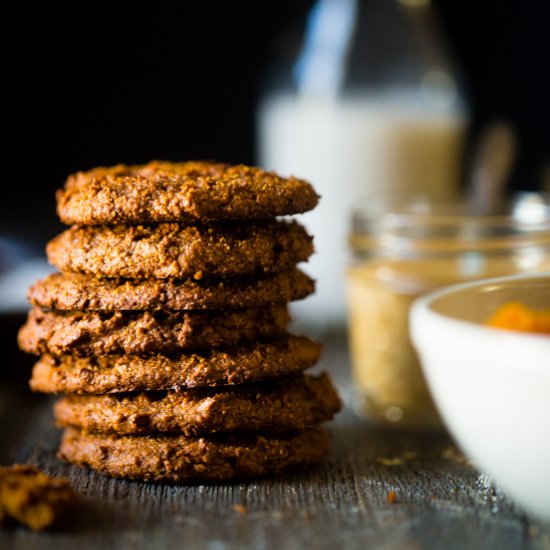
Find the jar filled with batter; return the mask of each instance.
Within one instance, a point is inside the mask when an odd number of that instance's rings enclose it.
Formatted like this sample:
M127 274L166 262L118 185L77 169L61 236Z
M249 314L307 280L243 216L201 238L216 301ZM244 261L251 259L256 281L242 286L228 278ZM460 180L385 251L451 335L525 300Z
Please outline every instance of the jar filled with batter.
M440 287L489 277L550 270L550 202L547 197L534 193L523 193L491 214L475 214L465 203L433 204L421 199L371 203L359 206L353 213L350 241L353 259L347 271L347 293L350 348L356 397L356 408L360 414L377 423L406 428L430 429L440 427L440 420L427 388L416 353L409 338L409 308L418 296Z

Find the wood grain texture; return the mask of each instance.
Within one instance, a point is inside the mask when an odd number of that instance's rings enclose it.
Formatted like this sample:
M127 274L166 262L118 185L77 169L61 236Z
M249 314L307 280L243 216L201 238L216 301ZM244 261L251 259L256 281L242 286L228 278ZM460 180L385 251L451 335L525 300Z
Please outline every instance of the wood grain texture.
M115 480L63 463L54 457L60 432L53 425L50 399L33 398L25 388L0 390L0 410L3 441L0 457L3 463L20 462L36 464L50 474L66 476L80 495L82 503L71 526L54 532L37 534L14 526L0 533L0 548L27 549L72 549L185 548L219 550L236 548L271 549L333 548L420 549L550 549L550 528L527 517L502 492L464 460L445 434L415 434L377 429L358 419L350 409L349 367L343 339L333 339L326 342L324 357L319 367L332 373L346 401L346 409L331 426L333 449L322 465L304 474L229 485L168 486ZM388 493L395 493L395 502L389 502Z

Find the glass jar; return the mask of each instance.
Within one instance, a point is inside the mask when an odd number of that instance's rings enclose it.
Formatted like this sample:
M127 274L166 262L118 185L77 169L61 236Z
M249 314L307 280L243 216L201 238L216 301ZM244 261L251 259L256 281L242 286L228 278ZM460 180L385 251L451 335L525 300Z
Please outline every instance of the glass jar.
M465 204L433 204L421 199L365 205L354 210L350 242L354 260L347 270L347 289L350 347L358 413L376 422L406 428L435 428L440 426L440 420L425 383L416 353L409 338L408 318L411 304L420 295L442 286L496 276L550 270L550 202L547 196L534 193L523 193L492 215L474 215Z

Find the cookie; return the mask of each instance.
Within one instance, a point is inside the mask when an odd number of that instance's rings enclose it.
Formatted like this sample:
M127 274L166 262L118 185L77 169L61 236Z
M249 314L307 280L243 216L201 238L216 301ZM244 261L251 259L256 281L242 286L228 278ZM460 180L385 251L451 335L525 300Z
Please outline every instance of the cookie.
M165 310L230 309L258 307L302 299L314 292L315 285L313 280L300 270L294 269L277 274L255 278L239 278L197 281L193 279L111 279L99 278L89 275L73 273L55 273L35 283L29 290L28 297L32 304L46 308L61 310Z
M71 513L77 501L76 495L69 483L63 479L49 477L34 466L17 464L9 467L0 466L0 517L4 523L7 519L12 519L29 527L34 530L42 530L67 519Z
M298 373L313 366L318 360L320 353L320 345L306 337L289 335L267 343L257 342L223 350L210 350L194 353L168 356L160 355L111 355L99 357L78 358L73 356L54 357L47 354L42 356L33 368L30 386L32 390L47 393L105 393L164 390L209 386L234 385Z
M89 356L124 353L131 354L169 353L230 345L262 338L274 337L283 335L290 320L286 304L264 308L221 311L117 311L110 312L46 311L36 307L30 310L26 324L19 331L18 342L21 349L33 354L49 353L57 355L70 353L79 356Z
M318 429L309 429L287 436L269 435L232 436L201 438L190 438L186 436L141 436L97 434L82 432L73 428L67 428L63 435L58 453L59 457L80 466L86 466L114 477L123 477L137 480L183 484L202 482L217 482L247 479L294 470L299 470L319 462L328 450L328 437L325 431Z
M165 223L154 226L111 226L83 227L73 226L50 241L47 246L48 260L61 271L80 272L106 277L147 278L182 278L225 277L261 273L273 273L290 269L299 262L307 260L313 251L312 239L301 225L295 222L274 221L258 224L200 226L183 226L173 223Z
M179 222L187 220L243 220L262 219L308 211L315 207L318 201L318 196L310 184L294 177L284 178L256 167L208 162L190 162L174 163L153 161L145 165L102 167L69 176L64 188L57 192L57 211L62 221L68 224L90 225L127 223L134 224L157 222Z
M196 435L232 432L285 432L301 430L331 419L341 406L337 393L328 376L324 373L319 376L300 375L280 378L270 381L216 389L206 388L166 392L151 392L134 394L80 395L65 396L54 405L54 412L58 425L75 427L89 432L122 434L179 433L190 436Z

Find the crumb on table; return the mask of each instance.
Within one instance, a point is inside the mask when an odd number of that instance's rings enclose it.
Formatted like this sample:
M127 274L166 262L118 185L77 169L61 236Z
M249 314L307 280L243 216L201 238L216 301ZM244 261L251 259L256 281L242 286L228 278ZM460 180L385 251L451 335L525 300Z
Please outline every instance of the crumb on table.
M41 530L60 522L71 513L77 500L76 495L69 483L64 479L49 477L34 466L16 464L12 466L0 466L0 523L4 524L8 519L12 519L29 527L34 530Z

